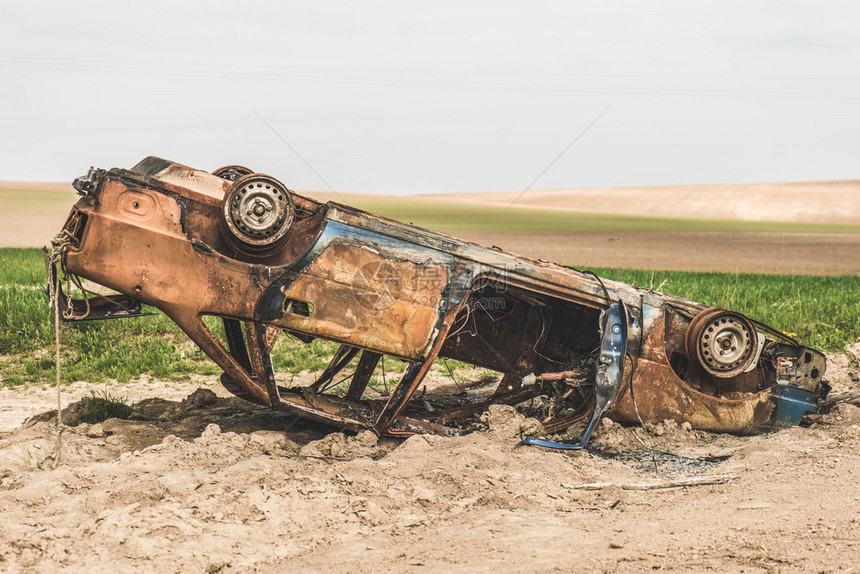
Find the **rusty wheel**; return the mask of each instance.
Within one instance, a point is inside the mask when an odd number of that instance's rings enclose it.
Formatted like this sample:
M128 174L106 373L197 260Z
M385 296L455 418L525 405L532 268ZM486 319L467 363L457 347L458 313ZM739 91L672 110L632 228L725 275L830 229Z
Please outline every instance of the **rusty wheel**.
M287 188L276 179L262 174L247 174L235 180L226 195L223 204L223 221L225 225L227 239L239 250L250 255L260 255L269 253L274 250L285 236L291 225L295 212L293 201Z
M711 308L703 311L693 318L687 331L686 346L688 356L697 362L707 373L720 378L729 378L737 376L746 370L755 359L756 331L750 320L738 313L720 308Z

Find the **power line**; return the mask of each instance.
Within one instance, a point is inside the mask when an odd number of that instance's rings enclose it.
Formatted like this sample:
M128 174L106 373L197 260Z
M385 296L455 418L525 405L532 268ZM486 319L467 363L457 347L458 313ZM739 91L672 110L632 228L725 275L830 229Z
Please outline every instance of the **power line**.
M860 92L804 91L781 89L762 89L713 87L655 87L628 85L621 86L588 84L517 82L481 79L493 73L464 73L463 77L426 77L428 72L399 72L326 68L315 71L310 69L256 66L228 67L211 67L177 63L162 64L139 62L120 63L107 61L55 60L32 58L12 58L0 56L0 67L135 75L144 74L188 78L204 78L223 80L279 81L386 87L442 88L545 93L566 93L631 95L734 97L781 99L813 99L860 100ZM661 76L611 75L561 75L552 77L575 77L645 79L655 79ZM701 79L705 77L666 76L662 79ZM510 77L532 77L528 74L511 74ZM855 80L855 78L840 78L840 80ZM456 72L445 72L450 75L460 74ZM770 81L776 78L761 78Z
M304 72L325 73L343 73L436 75L504 77L589 78L612 78L706 80L807 81L860 81L860 76L773 76L751 75L732 75L609 73L510 72L488 71L417 69L336 67L320 66L290 66L254 63L235 65L220 63L216 65L190 62L163 61L159 62L136 60L112 60L59 57L13 56L0 55L0 61L37 62L56 64L72 64L96 66L111 66L122 68L140 66L161 70L172 68L178 68L186 70L205 69L227 70L234 68L243 71L253 69L267 72L300 73Z

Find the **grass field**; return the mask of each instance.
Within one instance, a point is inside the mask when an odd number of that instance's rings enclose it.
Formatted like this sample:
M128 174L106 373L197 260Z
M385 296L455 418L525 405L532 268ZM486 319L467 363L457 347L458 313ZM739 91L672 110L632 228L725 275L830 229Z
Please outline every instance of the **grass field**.
M841 350L846 344L860 340L860 283L857 276L809 276L731 273L629 270L592 268L599 276L631 284L655 289L703 303L732 309L789 334L806 344L829 351Z
M860 338L860 284L854 276L831 277L644 271L611 269L593 269L602 277L653 288L705 303L732 308L793 335L808 344L827 350L836 350ZM62 324L63 381L83 380L97 382L113 379L122 382L142 374L169 380L184 379L193 373L214 374L221 371L164 315L156 311L153 316L131 319ZM53 319L44 290L46 279L42 255L39 250L6 248L0 251L0 387L28 383L51 383L55 380L53 346ZM335 348L333 343L318 340L306 345L283 335L272 353L275 369L293 372L322 369ZM388 372L398 369L393 359Z

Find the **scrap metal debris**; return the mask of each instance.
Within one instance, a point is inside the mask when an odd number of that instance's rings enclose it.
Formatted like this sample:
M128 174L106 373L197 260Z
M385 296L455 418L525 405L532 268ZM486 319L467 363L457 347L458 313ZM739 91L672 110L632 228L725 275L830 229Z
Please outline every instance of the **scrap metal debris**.
M628 422L686 421L696 429L743 434L796 423L827 395L824 355L775 330L735 312L604 279L588 273L469 243L445 234L391 220L334 202L321 203L290 191L277 180L239 166L228 166L209 173L150 156L131 169L92 170L73 184L81 195L62 229L68 241L57 260L47 260L52 283L60 287L59 272L76 281L83 278L118 292L73 300L60 289L57 303L66 321L142 316L141 302L161 309L223 370L222 384L237 396L259 404L352 431L370 430L379 435L402 436L418 433L453 434L470 428L490 404L529 405L550 435L587 420L582 438L571 446L533 437L530 444L582 449L601 416ZM288 388L276 382L270 352L282 332L308 343L317 337L341 344L325 371L309 386ZM435 359L452 358L502 373L496 389L416 394ZM383 356L406 362L401 378L383 397L366 389ZM222 320L225 335L219 339L205 324L207 316ZM348 389L338 392L337 384L348 381Z

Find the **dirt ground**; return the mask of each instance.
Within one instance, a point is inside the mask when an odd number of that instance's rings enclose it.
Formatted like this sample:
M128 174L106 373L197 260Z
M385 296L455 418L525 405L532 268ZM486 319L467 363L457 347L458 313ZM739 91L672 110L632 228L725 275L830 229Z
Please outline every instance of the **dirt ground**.
M142 400L143 412L127 421L112 418L99 425L77 424L62 431L57 466L52 456L56 446L55 411L33 416L56 403L52 389L0 390L4 426L0 432L0 572L102 571L233 572L544 571L782 571L849 572L857 568L860 544L860 408L844 403L804 426L749 438L705 433L666 422L644 429L604 422L588 452L568 454L520 445L520 432L533 423L509 407L494 407L485 417L486 429L457 437L416 436L403 441L378 439L370 433L348 436L231 398L209 378L182 384L144 380L121 388L132 400ZM860 343L829 359L828 377L837 393L860 389ZM726 483L653 490L631 490L626 487L693 476L725 476ZM653 447L696 458L682 458L644 451L633 432ZM81 384L63 394L66 404L88 392ZM77 423L75 403L62 411L65 423ZM596 491L582 487L589 483L609 483Z
M10 211L0 211L0 247L42 247L50 243L51 238L55 236L62 227L68 216L68 210L63 214L34 214L26 212ZM27 226L21 230L21 221L28 221Z
M579 267L608 267L661 270L706 271L829 275L860 274L860 235L769 233L687 232L637 231L593 232L495 231L479 232L459 231L454 234L463 239L486 245L495 245L513 253Z

